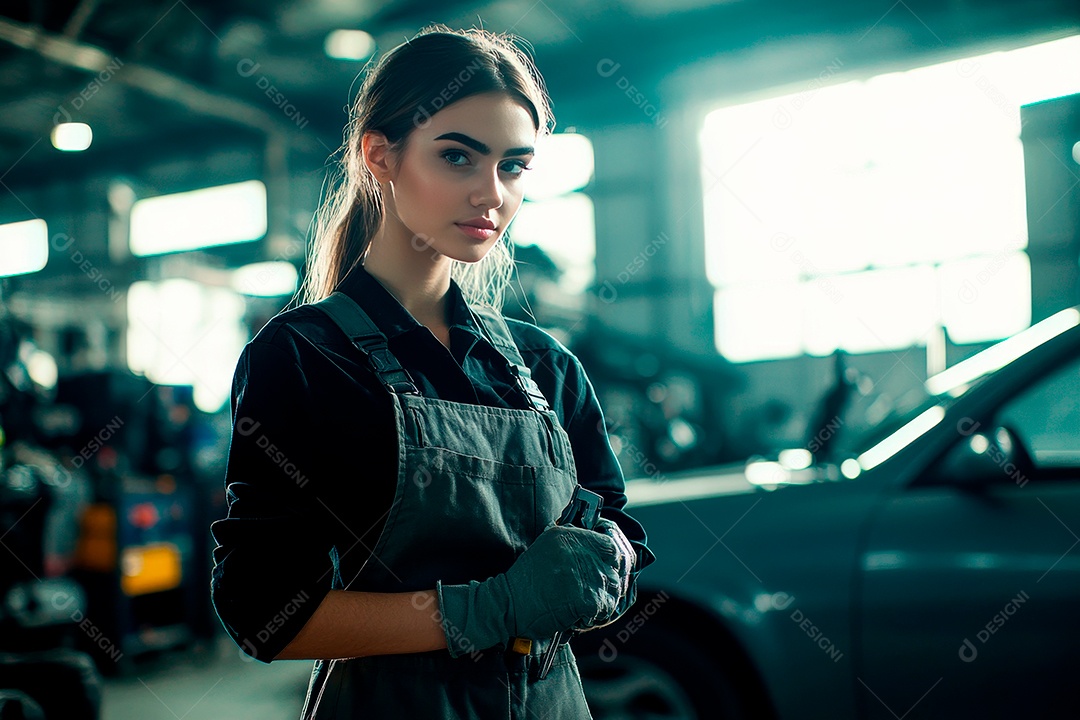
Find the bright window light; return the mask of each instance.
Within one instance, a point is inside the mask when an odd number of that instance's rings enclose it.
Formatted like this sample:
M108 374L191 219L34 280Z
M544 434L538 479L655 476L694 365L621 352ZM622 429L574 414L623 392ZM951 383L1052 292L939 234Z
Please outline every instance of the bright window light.
M1029 258L1024 251L1002 253L989 258L968 259L944 263L938 268L942 305L942 318L952 340L958 343L972 343L995 337L1011 335L1029 326L1031 321L1030 303L1015 301L1020 297L1031 298L1031 278Z
M168 385L191 385L194 389L194 401L200 410L213 413L219 410L230 397L232 376L236 361L247 340L243 322L245 301L231 290L206 286L186 279L170 279L158 282L139 281L132 284L127 295L128 306L127 354L130 369L145 376L154 383Z
M84 123L62 123L55 125L51 133L51 142L56 149L67 152L76 152L83 151L89 148L92 142L93 135L91 127Z
M267 205L265 185L259 180L250 181L145 199L135 202L131 214L130 244L133 255L144 256L257 240L265 235L267 227Z
M784 357L796 355L800 352L801 315L791 310L799 307L800 286L792 281L769 283L743 283L729 285L715 294L714 309L717 330L716 337L718 350L734 362L754 360L763 357Z
M559 133L543 138L536 147L536 155L530 163L531 170L525 171L525 199L539 201L579 190L587 185L591 179L594 171L594 155L591 141L585 136L574 133Z
M37 272L46 266L48 258L48 233L46 221L39 219L0 225L0 277Z
M249 264L233 271L232 278L232 288L242 295L266 297L275 297L294 294L297 286L298 276L296 268L292 263L284 261L269 261Z
M803 322L805 351L813 355L826 355L838 348L854 353L890 350L925 344L927 334L936 329L938 316L936 279L931 265L914 266L821 277L800 284L803 290L800 306L804 315Z
M706 115L701 135L707 275L717 289L716 342L719 352L737 362L808 354L825 355L839 347L852 352L870 352L922 344L943 325L955 342L970 343L1001 339L1031 324L1023 155L1019 106L1080 91L1080 35L1061 40L718 109Z
M568 294L575 295L582 293L592 284L595 276L595 227L594 208L591 198L583 193L577 192L538 202L524 202L513 222L511 235L515 244L521 246L536 245L550 257L561 270L560 288Z

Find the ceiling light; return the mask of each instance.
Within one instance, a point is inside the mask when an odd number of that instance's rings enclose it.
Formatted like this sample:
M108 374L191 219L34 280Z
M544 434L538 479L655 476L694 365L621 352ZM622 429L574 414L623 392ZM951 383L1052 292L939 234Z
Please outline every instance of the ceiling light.
M89 125L82 123L61 123L53 127L51 135L52 144L59 150L67 152L76 152L86 150L92 143L92 131Z
M340 29L331 32L325 40L324 47L326 54L331 58L354 61L364 60L372 55L375 50L375 39L369 33L359 30L348 30Z

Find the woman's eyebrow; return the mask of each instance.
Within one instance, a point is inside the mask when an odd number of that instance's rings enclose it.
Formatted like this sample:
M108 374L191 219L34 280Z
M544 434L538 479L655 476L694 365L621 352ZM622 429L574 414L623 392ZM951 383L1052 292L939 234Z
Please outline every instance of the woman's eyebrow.
M435 140L449 139L459 142L471 148L484 155L488 155L492 152L489 146L462 133L456 132L450 132L439 136ZM517 155L535 154L535 148L530 146L511 148L504 152L503 157L507 157Z

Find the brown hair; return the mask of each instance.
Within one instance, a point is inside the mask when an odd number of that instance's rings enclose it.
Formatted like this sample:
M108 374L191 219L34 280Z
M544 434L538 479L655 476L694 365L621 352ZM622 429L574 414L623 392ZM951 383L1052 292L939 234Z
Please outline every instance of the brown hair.
M299 293L301 303L316 302L328 296L360 260L381 223L385 208L379 185L362 159L361 139L368 130L384 133L392 151L403 152L412 130L425 124L435 112L457 101L482 93L504 92L528 108L539 133L549 134L555 125L545 84L529 55L514 44L518 37L474 28L458 31L437 23L423 27L416 36L386 53L365 77L351 110L336 170L338 176L315 215L315 234L308 251L306 276ZM512 246L507 233L479 263L452 262L451 273L469 302L501 308L503 292L513 273Z

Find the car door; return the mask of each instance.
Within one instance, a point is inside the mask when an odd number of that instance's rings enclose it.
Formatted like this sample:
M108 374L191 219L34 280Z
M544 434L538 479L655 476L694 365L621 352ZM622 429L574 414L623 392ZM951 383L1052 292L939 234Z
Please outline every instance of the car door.
M1017 392L981 417L949 418L957 437L954 447L914 482L891 493L868 522L854 619L859 648L855 686L864 718L1017 717L1080 718L1080 695L1069 688L1080 659L1080 472L1080 359L1073 357L1032 376ZM956 458L979 459L982 473L957 472Z

